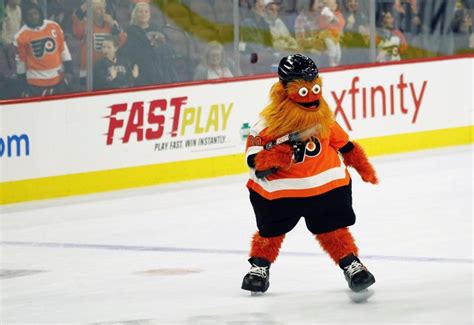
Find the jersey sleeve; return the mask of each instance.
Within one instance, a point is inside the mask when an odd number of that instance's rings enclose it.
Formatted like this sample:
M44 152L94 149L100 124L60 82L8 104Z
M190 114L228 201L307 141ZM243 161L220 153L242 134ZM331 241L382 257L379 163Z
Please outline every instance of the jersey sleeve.
M246 145L246 158L247 160L249 156L254 155L263 150L263 146L261 137L259 135L258 131L252 128L249 133L247 138Z
M264 133L265 128L260 121L259 121L250 129L246 144L245 157L248 166L254 168L254 163L255 155L264 149L264 145L266 140Z
M65 40L64 34L62 29L61 28L58 24L55 24L55 29L57 33L58 37L57 39L58 45L58 50L60 54L62 62L71 61L72 59L69 49Z
M330 139L330 143L329 143L334 149L338 150L344 146L349 142L349 136L336 121L335 121L331 127Z
M23 35L22 33L18 33L15 37L14 43L15 49L15 57L17 68L17 73L20 74L25 74L26 72L26 64L28 47L25 41L22 36Z

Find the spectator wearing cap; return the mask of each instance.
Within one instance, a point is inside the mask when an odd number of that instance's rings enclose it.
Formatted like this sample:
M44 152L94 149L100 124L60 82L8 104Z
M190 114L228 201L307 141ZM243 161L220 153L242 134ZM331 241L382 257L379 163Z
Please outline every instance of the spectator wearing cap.
M294 50L298 49L296 40L290 33L287 27L283 21L279 16L279 12L280 6L276 1L265 0L265 19L269 26L272 39L274 49L285 51L286 50Z

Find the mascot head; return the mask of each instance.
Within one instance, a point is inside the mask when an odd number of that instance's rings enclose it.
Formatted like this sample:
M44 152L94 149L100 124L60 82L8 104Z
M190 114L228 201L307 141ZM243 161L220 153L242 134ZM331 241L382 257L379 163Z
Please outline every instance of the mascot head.
M270 94L270 104L262 110L261 115L266 121L268 129L268 135L276 137L295 131L316 127L318 136L322 138L328 138L330 127L334 121L333 115L322 95L322 81L316 64L309 58L300 54L296 54L282 58L279 64L278 73L279 81L273 85Z

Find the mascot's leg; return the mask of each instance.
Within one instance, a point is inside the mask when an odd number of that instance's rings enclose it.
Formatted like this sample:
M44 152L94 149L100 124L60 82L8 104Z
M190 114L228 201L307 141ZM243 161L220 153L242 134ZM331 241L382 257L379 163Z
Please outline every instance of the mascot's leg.
M284 238L285 234L273 237L264 237L260 236L259 232L256 232L253 237L251 246L249 262L252 265L250 270L244 277L241 288L253 292L266 292L269 286L269 270L270 266L276 259L279 253L280 248Z
M316 238L322 247L339 266L344 272L345 277L352 291L359 292L364 290L375 283L375 278L360 261L358 257L358 249L351 234L347 228L342 228L329 232L316 235Z

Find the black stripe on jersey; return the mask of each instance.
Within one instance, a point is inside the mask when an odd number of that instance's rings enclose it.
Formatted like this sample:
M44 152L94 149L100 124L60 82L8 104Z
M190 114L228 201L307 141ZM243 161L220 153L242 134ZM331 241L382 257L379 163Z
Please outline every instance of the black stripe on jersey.
M349 142L338 150L341 154L343 154L347 153L353 149L354 148L354 144L350 141Z

